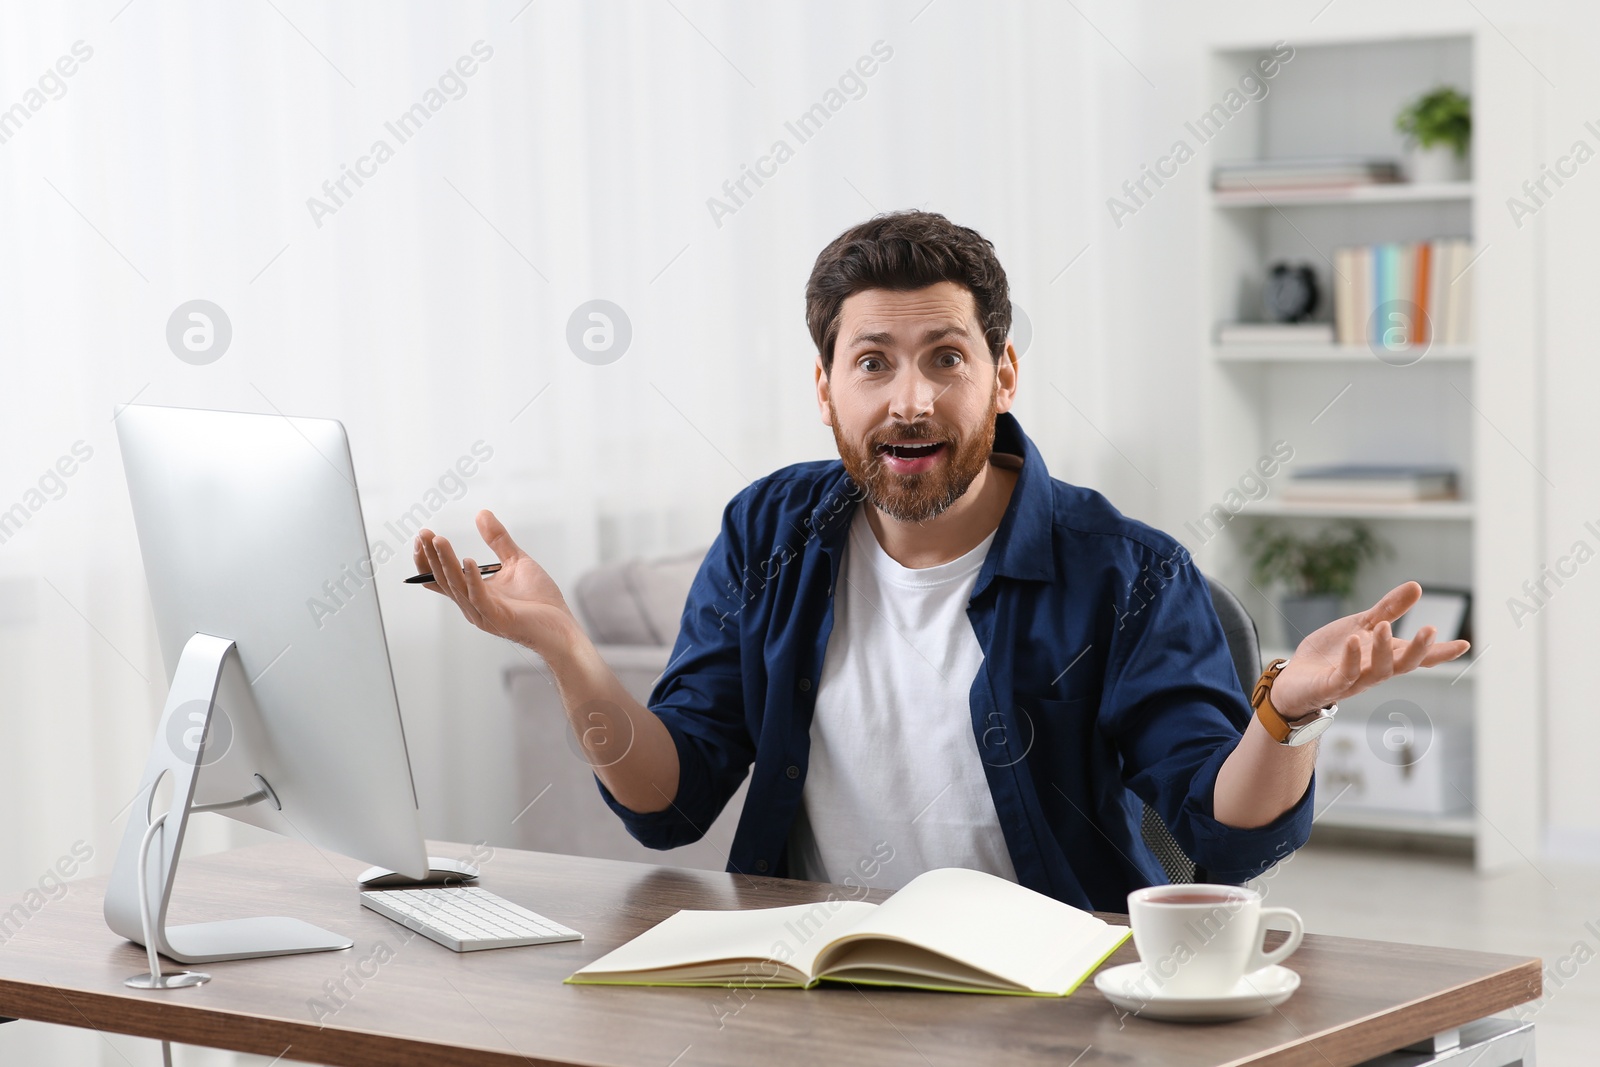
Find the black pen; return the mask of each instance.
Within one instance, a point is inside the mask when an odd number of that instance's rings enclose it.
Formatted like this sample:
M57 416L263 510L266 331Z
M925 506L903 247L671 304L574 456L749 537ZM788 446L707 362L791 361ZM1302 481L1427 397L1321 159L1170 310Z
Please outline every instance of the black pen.
M435 575L431 572L427 572L404 579L404 584L419 584L435 581ZM502 565L498 563L483 565L479 565L480 574L485 576L499 571Z

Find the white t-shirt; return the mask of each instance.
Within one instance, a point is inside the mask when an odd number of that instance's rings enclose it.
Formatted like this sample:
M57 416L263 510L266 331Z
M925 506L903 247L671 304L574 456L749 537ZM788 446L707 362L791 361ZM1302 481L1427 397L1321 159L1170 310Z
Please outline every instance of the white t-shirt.
M810 755L799 815L791 835L790 868L794 877L894 889L929 869L954 866L979 870L1017 880L981 762L971 718L970 691L984 657L965 608L994 534L958 559L920 570L903 567L883 550L869 524L865 501L852 520L810 732Z

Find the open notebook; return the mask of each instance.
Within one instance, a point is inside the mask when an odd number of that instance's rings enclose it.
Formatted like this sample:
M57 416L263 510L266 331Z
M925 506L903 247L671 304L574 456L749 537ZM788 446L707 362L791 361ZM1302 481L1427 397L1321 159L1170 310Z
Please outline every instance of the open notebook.
M568 977L573 984L774 987L810 988L822 979L954 991L1066 997L1129 936L1131 931L1006 880L977 871L945 867L918 876L882 904L836 899L778 908L736 911L682 910Z

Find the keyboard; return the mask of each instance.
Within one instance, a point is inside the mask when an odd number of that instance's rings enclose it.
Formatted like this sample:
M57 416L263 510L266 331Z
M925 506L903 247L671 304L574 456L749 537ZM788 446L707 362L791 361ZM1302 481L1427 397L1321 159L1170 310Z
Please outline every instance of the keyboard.
M449 886L360 892L362 905L454 951L461 952L579 940L584 935L478 887Z

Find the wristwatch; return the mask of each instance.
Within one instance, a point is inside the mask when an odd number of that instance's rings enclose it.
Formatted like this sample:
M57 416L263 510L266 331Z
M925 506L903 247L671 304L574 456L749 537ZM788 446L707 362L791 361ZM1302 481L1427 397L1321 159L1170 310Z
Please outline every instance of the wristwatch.
M1286 720L1274 707L1271 701L1271 690L1274 681L1290 660L1280 658L1275 660L1264 670L1251 695L1250 702L1258 719L1273 739L1282 745L1299 746L1314 740L1330 727L1339 707L1336 703L1294 720Z

